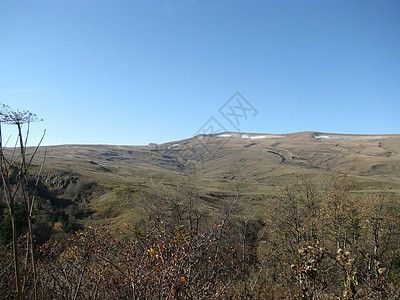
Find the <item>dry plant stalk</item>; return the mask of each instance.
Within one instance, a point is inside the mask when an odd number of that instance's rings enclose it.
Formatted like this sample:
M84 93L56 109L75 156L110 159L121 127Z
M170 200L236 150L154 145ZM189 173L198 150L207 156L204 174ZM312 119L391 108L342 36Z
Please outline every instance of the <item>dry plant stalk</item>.
M32 212L34 207L35 197L31 192L32 190L29 185L29 172L34 158L46 133L44 132L40 141L31 154L27 155L27 146L29 134L30 123L38 120L37 116L27 111L12 111L7 105L2 105L0 113L0 168L4 194L6 201L11 221L13 258L17 299L23 299L25 293L27 281L30 271L33 277L35 299L37 299L37 272L34 254L34 240L32 228ZM18 202L23 203L25 208L27 227L26 247L23 261L19 254L21 246L18 245L18 239L15 218L15 207ZM3 124L15 126L17 130L17 139L13 147L7 147L7 142L3 144L3 135L2 126ZM35 189L39 182L39 177L44 163L43 159L34 187ZM26 132L22 129L26 125Z

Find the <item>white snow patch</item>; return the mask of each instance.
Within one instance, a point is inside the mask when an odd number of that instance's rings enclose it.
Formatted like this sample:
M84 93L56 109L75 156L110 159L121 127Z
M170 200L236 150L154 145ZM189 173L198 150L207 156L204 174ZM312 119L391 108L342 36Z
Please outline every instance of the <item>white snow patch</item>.
M230 137L233 135L229 134L222 134L220 135L216 136L218 137Z
M253 140L258 139L263 139L282 138L285 136L279 135L274 135L270 134L266 135L255 135L251 136L247 134L244 134L240 136L242 137L240 138Z
M317 140L323 140L330 139L330 137L326 135L317 135L319 136L315 136L313 137Z
M180 145L179 143L177 144L173 144L172 147L176 147Z

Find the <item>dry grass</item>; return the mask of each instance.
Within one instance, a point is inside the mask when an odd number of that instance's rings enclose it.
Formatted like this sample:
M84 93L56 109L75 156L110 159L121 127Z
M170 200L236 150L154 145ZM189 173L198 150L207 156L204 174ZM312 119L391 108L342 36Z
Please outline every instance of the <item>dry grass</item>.
M356 135L318 134L330 137L326 139L316 139L317 132L301 132L292 134L276 135L257 134L266 137L256 139L242 138L242 134L230 133L231 137L202 136L155 146L70 145L48 147L45 168L45 172L58 172L69 173L87 180L95 180L102 185L111 188L109 192L93 200L90 205L95 212L92 222L106 222L110 220L120 223L140 219L141 215L137 202L140 197L163 189L173 183L185 179L197 187L203 196L214 192L231 191L233 186L239 183L243 188L243 204L248 207L249 213L256 213L263 209L262 202L253 200L275 192L278 185L305 174L318 182L326 170L338 170L353 177L358 185L358 193L369 191L390 190L400 193L400 135ZM220 200L211 198L200 205L213 209L222 205ZM38 165L44 152L43 147L37 157ZM124 203L128 197L132 203ZM248 137L258 136L255 134L247 134Z

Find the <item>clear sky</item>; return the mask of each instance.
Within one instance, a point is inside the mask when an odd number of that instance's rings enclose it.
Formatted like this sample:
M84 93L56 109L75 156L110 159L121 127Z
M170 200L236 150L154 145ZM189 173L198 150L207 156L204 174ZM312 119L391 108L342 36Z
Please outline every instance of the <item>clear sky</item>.
M30 110L45 120L32 127L32 144L44 128L48 129L44 144L88 143L113 144L138 144L159 143L193 136L212 117L227 130L237 131L218 111L235 92L240 92L255 110L242 119L238 130L246 132L281 133L304 131L314 131L348 133L400 133L400 0L324 0L224 1L220 0L108 1L40 1L0 1L0 102L21 110Z

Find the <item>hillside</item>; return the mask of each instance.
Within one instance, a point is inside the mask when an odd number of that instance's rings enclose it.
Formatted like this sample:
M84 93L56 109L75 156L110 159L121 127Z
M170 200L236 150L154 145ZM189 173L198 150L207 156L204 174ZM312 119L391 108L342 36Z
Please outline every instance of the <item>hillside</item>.
M60 178L77 177L81 181L95 181L104 188L95 193L89 205L95 219L113 218L118 221L136 220L137 199L145 197L153 193L161 193L173 184L186 180L196 187L203 202L199 205L212 209L212 205L218 205L218 194L223 190L227 195L235 184L241 184L246 199L255 199L273 193L277 186L301 175L306 175L318 182L328 170L335 170L349 175L354 178L359 192L385 190L400 191L400 135L358 135L305 132L277 135L226 132L212 135L199 135L191 138L159 145L139 146L86 145L47 146L44 174L59 174ZM128 211L118 203L129 194L134 204ZM44 147L38 153L36 164L43 159ZM261 203L251 204L257 212Z
M143 146L79 145L47 146L46 171L67 171L77 175L94 179L105 185L139 183L148 184L151 180L155 186L161 181L171 179L177 176L193 176L199 186L211 187L229 182L234 179L244 181L261 191L278 183L284 178L305 174L318 176L318 172L334 169L344 172L359 178L360 182L377 183L393 189L398 189L400 182L400 135L352 135L303 132L283 135L259 134L229 133L210 135L201 135L191 138L159 145ZM42 148L38 158L44 153Z

